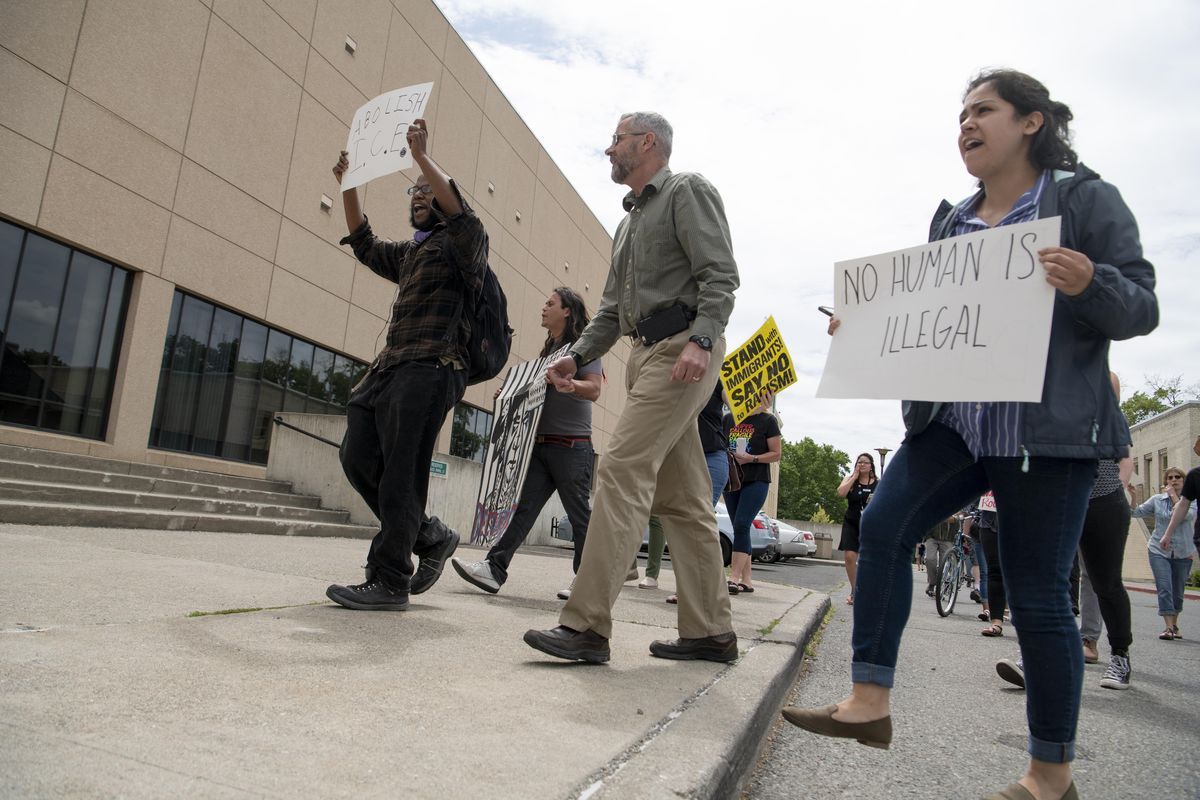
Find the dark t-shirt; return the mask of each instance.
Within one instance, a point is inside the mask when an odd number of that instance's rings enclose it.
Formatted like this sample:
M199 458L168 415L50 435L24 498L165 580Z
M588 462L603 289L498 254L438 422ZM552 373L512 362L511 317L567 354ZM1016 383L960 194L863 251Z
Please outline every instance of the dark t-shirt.
M878 480L863 484L857 481L853 484L847 495L848 506L845 519L851 521L859 521L863 510L869 502L877 487Z
M724 424L727 418L731 424L731 416L723 418L722 413L723 406L722 383L718 381L708 402L699 414L698 421L699 435L704 452L708 454L726 449L728 438L728 427Z
M735 451L737 439L744 438L749 439L746 451L749 455L761 455L770 451L766 440L782 435L778 423L773 415L766 413L757 413L751 415L735 426L729 413L725 415L724 422L728 429L727 443L730 451ZM760 464L746 463L741 466L743 483L759 481L770 482L770 464Z
M542 413L536 433L540 435L549 435L573 437L587 437L592 435L592 412L593 402L570 393L560 393L552 385L547 385ZM582 367L575 376L580 379L589 374L603 373L601 359L596 359Z

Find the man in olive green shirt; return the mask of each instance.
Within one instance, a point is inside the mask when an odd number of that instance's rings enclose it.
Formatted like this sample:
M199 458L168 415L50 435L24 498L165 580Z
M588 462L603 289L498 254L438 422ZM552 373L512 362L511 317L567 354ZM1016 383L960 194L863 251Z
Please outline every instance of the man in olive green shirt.
M618 227L613 246L612 262L600 307L569 355L548 365L547 378L557 386L565 385L580 367L608 351L622 334L635 337L626 373L627 401L606 453L600 461L589 536L571 594L555 629L527 631L523 640L536 649L562 659L608 662L612 609L640 543L645 521L652 513L661 519L670 550L679 598L679 640L652 642L651 654L662 658L731 661L738 657L716 523L711 502L711 482L696 427L697 415L712 393L725 350L724 333L739 282L721 197L706 179L695 173L672 173L668 166L672 141L672 127L659 114L640 112L622 116L607 151L614 181L632 189L622 201L627 214Z

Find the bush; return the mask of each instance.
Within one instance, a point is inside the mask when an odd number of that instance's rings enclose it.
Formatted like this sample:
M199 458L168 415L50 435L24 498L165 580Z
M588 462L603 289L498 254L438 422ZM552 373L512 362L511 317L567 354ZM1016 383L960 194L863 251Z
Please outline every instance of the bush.
M1200 587L1200 569L1192 572L1188 581L1188 586Z

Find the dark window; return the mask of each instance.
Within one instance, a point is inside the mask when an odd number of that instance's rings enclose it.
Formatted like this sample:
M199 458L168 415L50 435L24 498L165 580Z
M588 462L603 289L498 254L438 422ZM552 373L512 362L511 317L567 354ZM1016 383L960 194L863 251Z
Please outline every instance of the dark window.
M450 449L450 455L482 463L492 424L492 414L466 404L458 404L454 410Z
M0 421L97 439L105 435L120 338L130 287L129 273L107 262L0 220Z
M281 410L341 415L349 396L349 386L361 376L368 366L199 299L176 291L165 345L150 446L255 463L266 463L274 414Z

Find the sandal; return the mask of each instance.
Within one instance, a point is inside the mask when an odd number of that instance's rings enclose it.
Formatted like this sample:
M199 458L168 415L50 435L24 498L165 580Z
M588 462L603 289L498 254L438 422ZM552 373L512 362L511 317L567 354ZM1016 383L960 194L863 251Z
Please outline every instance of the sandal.
M1180 632L1178 626L1172 626L1172 634L1174 639L1182 639L1184 638Z
M744 583L738 582L737 585L741 593L752 593L755 591L753 587L748 586Z
M988 637L1000 637L1004 636L1003 627L999 624L992 624L981 631L981 635Z
M977 616L979 620L987 622L990 618L989 612L980 612Z
M740 588L739 590L738 584L732 581L727 581L727 588L730 595L736 595L740 593Z
M1165 640L1169 641L1174 639L1175 635L1170 627L1169 627L1159 634L1158 638L1161 640Z
M671 594L665 598L665 602L669 604L678 604L678 596L675 594Z

